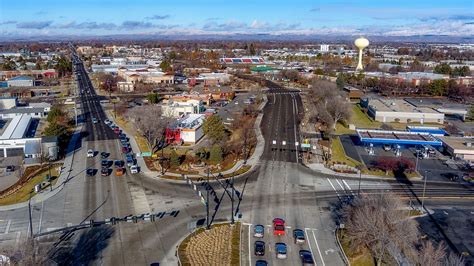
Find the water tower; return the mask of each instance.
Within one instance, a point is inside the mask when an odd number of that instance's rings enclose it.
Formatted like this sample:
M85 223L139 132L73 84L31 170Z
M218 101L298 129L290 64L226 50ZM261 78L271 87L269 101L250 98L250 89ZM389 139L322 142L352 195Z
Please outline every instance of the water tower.
M362 59L363 49L367 47L369 45L369 41L365 38L363 37L359 37L361 38L356 39L354 43L357 48L359 49L359 53L358 64L356 68L356 71L361 71L363 70Z

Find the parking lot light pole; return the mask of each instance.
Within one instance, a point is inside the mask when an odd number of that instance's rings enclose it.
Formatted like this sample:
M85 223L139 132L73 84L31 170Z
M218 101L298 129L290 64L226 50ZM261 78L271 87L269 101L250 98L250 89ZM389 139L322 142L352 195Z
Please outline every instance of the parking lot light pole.
M429 171L425 170L424 181L423 194L422 198L422 202L421 207L423 211L424 207L425 193L427 181L427 176L428 178L427 173Z
M231 225L234 225L235 221L234 216L234 172L232 172L232 178L231 182L232 190L231 205L232 203L231 210Z
M207 193L206 206L206 230L210 230L209 215L209 193L210 195L209 189L206 189ZM207 184L209 184L209 177L210 171L209 167L207 167Z

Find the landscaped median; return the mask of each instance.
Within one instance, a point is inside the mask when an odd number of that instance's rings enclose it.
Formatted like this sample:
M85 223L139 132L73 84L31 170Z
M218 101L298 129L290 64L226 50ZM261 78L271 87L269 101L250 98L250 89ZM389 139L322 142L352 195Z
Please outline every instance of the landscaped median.
M35 186L36 185L43 182L48 183L43 189L49 189L49 184L46 180L46 176L50 175L49 167L48 165L27 167L22 177L13 185L1 192L0 193L0 205L6 205L18 203L27 201L30 197L36 194L34 190ZM60 168L61 164L51 164L51 174L52 178L51 182L53 186L57 180L59 173L58 168Z
M243 165L237 170L233 172L229 173L223 175L222 178L231 178L232 176L236 177L243 174L247 172L251 169L251 166L249 165ZM182 176L180 175L175 175L165 174L161 176L160 177L160 178L174 180L184 180ZM196 179L207 177L204 174L199 177L189 176L187 177L192 180L198 180ZM218 173L211 174L217 177Z
M182 265L240 265L240 228L241 224L238 222L233 226L228 223L222 224L214 224L209 231L201 227L186 237L177 247L177 255L181 266Z

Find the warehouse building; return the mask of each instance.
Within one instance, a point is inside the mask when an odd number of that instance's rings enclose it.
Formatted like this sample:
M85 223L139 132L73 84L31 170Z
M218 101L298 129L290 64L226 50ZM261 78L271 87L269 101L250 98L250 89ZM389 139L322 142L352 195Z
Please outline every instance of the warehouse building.
M402 99L361 99L360 103L363 108L367 108L368 115L377 121L386 123L389 122L410 123L414 122L422 124L427 123L433 123L444 124L444 113L438 112L432 108L424 107L417 107Z

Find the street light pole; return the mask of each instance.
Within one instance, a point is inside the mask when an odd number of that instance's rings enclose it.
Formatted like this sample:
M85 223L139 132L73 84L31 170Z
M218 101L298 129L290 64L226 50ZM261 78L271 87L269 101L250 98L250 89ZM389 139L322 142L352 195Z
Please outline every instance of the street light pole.
M29 237L32 238L33 238L33 228L32 221L31 204L31 197L33 190L32 188L29 194L28 208L29 214L29 230L30 232Z
M425 192L426 188L427 178L427 176L428 178L427 173L429 171L425 170L424 183L423 191L422 202L422 206L421 204L422 211L424 208Z
M206 208L206 214L207 216L206 221L207 225L206 226L206 230L208 230L210 229L209 216L209 193L210 195L209 189L205 190L207 191ZM209 167L207 167L207 184L209 184Z

